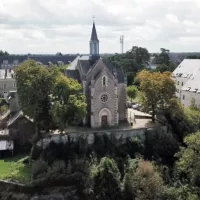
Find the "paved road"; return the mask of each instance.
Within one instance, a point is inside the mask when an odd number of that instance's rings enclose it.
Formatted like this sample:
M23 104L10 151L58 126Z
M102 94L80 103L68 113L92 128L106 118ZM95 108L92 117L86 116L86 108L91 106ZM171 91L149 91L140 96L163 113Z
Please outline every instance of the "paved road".
M132 127L135 128L151 127L153 126L152 121L151 123L151 119L135 119L135 117L133 116L137 115L150 117L152 116L148 114L131 108L128 108L128 120L131 124L132 121Z

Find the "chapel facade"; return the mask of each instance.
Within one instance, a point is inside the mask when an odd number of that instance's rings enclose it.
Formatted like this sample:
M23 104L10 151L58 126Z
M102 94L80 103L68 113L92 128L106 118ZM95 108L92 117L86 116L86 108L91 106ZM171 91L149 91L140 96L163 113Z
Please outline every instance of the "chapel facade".
M127 106L126 108L127 97L126 93L127 81L126 77L123 71L120 67L116 67L107 61L103 61L99 54L99 42L96 30L95 23L93 23L91 38L89 42L90 51L90 55L86 56L77 56L67 69L65 75L71 78L75 79L81 83L83 88L83 92L86 96L87 110L87 114L83 122L84 124L89 125L93 128L108 127L112 127L118 125L120 121L127 121Z

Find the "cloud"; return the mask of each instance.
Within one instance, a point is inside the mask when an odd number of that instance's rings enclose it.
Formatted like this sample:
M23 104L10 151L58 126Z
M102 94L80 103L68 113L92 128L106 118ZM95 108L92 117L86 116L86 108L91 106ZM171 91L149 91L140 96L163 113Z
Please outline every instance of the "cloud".
M129 50L134 45L145 47L151 52L158 52L161 46L167 48L173 51L200 51L200 47L194 42L200 40L200 30L199 25L200 17L199 13L200 9L200 0L194 0L123 0L50 0L46 1L42 0L0 0L0 40L2 49L12 53L54 53L58 52L69 53L89 53L89 42L92 24L92 16L95 15L96 26L100 43L100 52L104 53L109 52L120 52L119 36L124 34L125 50Z

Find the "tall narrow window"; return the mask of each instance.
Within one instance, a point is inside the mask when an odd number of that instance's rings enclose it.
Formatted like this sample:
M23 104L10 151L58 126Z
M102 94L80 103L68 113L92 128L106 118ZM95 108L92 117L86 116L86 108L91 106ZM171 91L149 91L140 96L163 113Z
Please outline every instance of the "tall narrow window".
M6 84L4 84L3 86L4 90L6 88Z
M106 77L103 77L103 85L105 88L106 84Z
M13 88L16 88L16 82L13 83Z

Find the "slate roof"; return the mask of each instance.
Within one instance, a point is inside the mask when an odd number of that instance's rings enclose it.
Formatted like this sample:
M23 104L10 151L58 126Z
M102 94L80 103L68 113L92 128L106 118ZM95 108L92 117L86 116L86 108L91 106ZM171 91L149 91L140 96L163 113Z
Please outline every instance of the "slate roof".
M112 74L114 74L115 71L117 74L117 78L119 83L124 83L124 75L123 70L119 67L115 67L112 63L108 62L103 61L105 62L103 63L108 67Z
M190 79L186 82L182 88L182 90L186 90L187 91L200 93L200 71L199 69L195 76L191 79Z
M67 69L70 70L75 70L79 60L89 60L89 55L82 55L84 56L80 55L76 57L70 64Z
M65 73L65 75L75 79L79 81L80 81L80 76L78 70L76 70L76 66L79 65L83 74L87 75L90 71L91 69L95 67L99 60L97 60L93 65L89 59L89 56L82 57L82 59L80 56L76 58L67 69ZM113 76L115 71L117 74L118 83L124 83L124 74L122 69L118 67L113 66L110 62L101 61L108 67L108 68L112 75L113 73ZM102 71L98 72L97 73L95 77L99 76L97 75Z
M64 63L64 64L68 64L68 63L73 61L76 57L76 55L11 55L9 56L0 56L0 65L3 64L3 61L6 60L8 61L8 64L13 64L14 59L15 60L18 60L19 63L21 63L29 58L30 59L32 59L38 62L40 62L45 65L48 65L48 62L51 62L52 64L56 64L60 61Z
M189 78L194 77L197 72L200 68L200 59L184 59L180 64L173 72L173 76L176 77Z
M80 75L78 70L67 70L65 73L65 75L78 81L79 82L81 82Z
M94 41L99 41L97 35L95 24L96 23L93 23L92 34L91 35L91 39L89 40Z
M91 61L89 60L79 60L79 64L82 71L82 72L86 75L92 66L91 65Z

